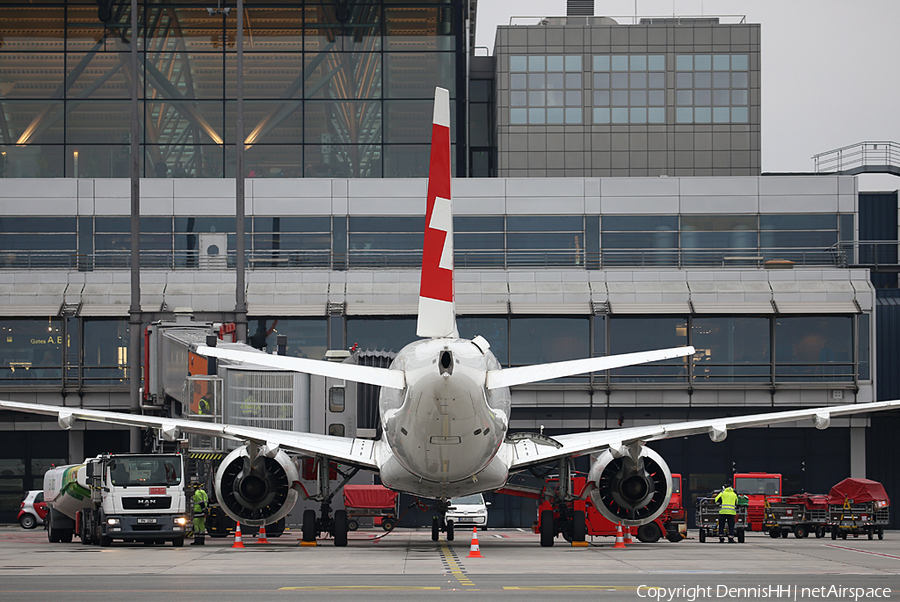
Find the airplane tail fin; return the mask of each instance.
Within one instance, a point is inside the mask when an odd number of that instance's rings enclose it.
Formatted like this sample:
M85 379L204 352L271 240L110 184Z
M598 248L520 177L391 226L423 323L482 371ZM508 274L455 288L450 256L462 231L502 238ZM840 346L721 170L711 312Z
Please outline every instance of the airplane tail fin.
M453 283L453 219L451 199L451 178L450 105L448 89L436 88L429 174L418 315L417 336L426 338L459 337L456 325Z

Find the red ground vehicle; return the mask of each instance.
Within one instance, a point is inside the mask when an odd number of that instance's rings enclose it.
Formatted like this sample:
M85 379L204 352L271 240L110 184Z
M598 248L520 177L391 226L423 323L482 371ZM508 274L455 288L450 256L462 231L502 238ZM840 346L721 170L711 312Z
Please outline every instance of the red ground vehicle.
M348 518L348 531L356 531L360 525L359 518L372 518L376 525L379 520L383 529L388 532L393 529L398 519L398 504L399 494L388 489L381 485L345 485L343 489L344 503Z
M780 503L782 499L782 475L777 473L751 472L747 473L735 473L733 479L733 487L736 493L747 496L749 504L748 513L749 526L751 531L763 531L766 518L765 511L765 503L767 499L770 503Z
M589 498L585 500L575 499L569 502L561 502L557 493L559 478L551 478L546 480L542 490L521 488L500 490L498 492L541 500L538 509L538 519L533 525L533 532L541 534L541 546L552 546L555 535L561 535L568 541L583 541L587 535L596 536L615 536L617 532L617 525L606 518L594 507ZM681 475L673 474L673 495L665 512L653 521L637 528L633 532L640 541L648 543L656 542L664 535L672 542L682 541L686 534L685 514L681 502ZM572 494L577 498L583 490L586 480L585 476L572 476Z

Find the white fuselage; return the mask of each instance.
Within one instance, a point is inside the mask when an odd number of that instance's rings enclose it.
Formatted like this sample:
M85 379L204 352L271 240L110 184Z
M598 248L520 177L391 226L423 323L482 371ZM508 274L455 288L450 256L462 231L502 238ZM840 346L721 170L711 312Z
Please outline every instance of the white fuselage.
M405 371L406 389L381 388L380 408L385 446L378 459L382 481L388 488L433 498L450 498L498 488L507 480L509 462L500 451L507 432L510 404L509 388L485 389L485 372L501 368L491 351L481 349L470 340L445 338L417 341L403 348L390 368Z

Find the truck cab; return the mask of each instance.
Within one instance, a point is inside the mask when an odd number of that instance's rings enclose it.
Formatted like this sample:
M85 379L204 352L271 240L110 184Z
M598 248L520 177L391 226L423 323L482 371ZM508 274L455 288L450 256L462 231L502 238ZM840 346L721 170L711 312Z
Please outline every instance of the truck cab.
M762 531L765 518L765 505L768 500L769 504L782 502L782 475L777 473L750 472L748 473L735 473L733 477L733 487L736 493L747 496L748 500L748 523L751 531Z
M687 535L687 522L682 500L682 480L680 474L672 473L672 494L668 506L660 518L665 529L665 535L668 540L674 542L682 541Z

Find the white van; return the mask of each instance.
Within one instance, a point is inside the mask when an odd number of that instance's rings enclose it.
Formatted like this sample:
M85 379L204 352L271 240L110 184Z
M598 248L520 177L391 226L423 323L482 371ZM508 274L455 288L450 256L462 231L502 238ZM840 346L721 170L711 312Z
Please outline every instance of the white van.
M482 494L474 494L467 496L449 500L450 506L446 514L446 519L454 522L455 527L475 526L480 527L482 531L487 529L488 519L488 514L487 507L491 502L485 502Z

